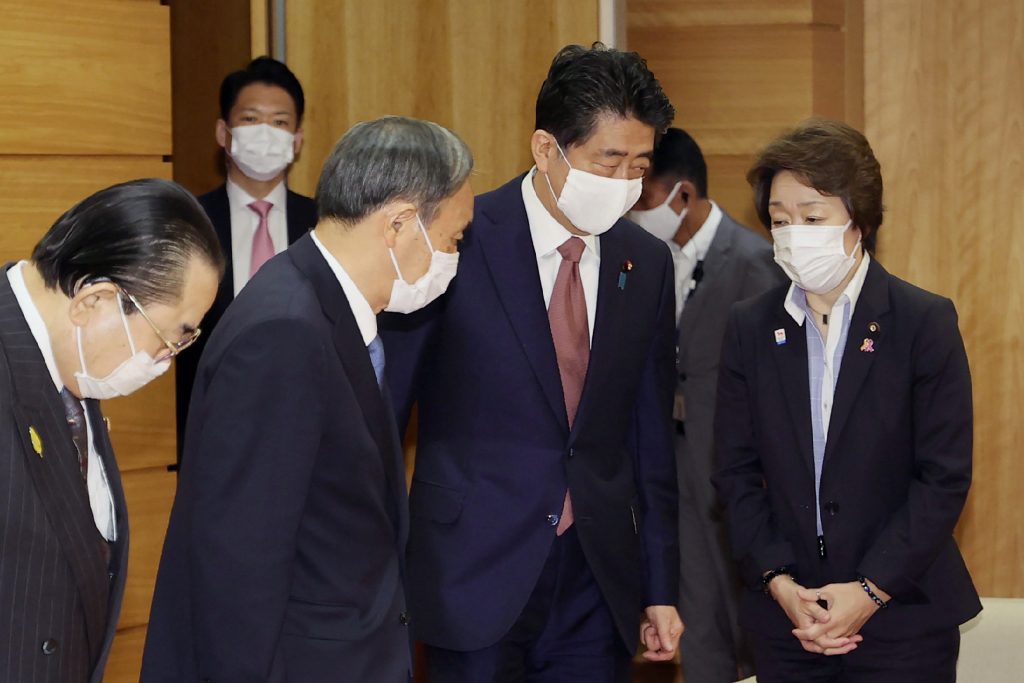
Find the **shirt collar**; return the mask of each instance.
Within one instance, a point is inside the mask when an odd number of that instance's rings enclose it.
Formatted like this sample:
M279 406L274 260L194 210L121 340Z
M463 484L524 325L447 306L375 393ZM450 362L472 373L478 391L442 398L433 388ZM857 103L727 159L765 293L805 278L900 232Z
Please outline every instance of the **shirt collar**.
M847 302L851 303L849 310L851 318L865 281L870 259L869 253L865 250L864 255L853 277L833 306L833 310ZM803 325L806 317L806 310L808 306L806 299L806 292L795 284L791 283L784 304L785 309L798 325Z
M237 207L248 208L248 205L256 200L243 189L229 178L226 182L226 189L229 201L232 205ZM272 204L274 209L278 208L284 210L287 197L287 189L283 180L272 189L264 199Z
M365 345L369 345L377 336L377 321L376 316L365 297L337 259L324 246L317 236L315 230L310 233L313 241L323 256L342 287L349 304Z
M714 201L710 201L711 209L705 220L687 243L683 247L684 251L687 251L698 260L704 259L717 232L718 228L723 216L723 212L720 208Z
M531 236L537 257L542 257L552 254L565 242L571 237L576 236L583 240L586 249L599 256L599 239L593 235L573 235L551 215L538 196L533 184L533 178L537 171L536 166L525 176L522 185L522 193L528 219Z
M18 304L40 351L55 387L59 391L63 388L64 383L60 376L52 349L48 331L41 315L38 310L29 293L24 279L23 268L27 265L27 261L20 261L7 271L7 275Z

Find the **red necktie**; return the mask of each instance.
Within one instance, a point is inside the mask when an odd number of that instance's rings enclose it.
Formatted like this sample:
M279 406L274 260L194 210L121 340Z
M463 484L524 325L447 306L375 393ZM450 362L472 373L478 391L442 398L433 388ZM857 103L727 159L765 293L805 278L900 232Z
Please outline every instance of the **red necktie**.
M254 276L259 269L267 261L274 256L275 252L273 243L269 231L268 214L274 204L265 200L257 200L247 205L250 209L259 215L259 223L253 239L250 269L250 278Z
M578 237L571 237L557 249L562 257L548 309L548 314L564 396L566 412L570 429L574 422L580 401L589 362L590 339L586 301L579 269L579 262L585 248L584 242ZM559 536L574 523L570 493L567 489L563 505L563 510L556 532Z

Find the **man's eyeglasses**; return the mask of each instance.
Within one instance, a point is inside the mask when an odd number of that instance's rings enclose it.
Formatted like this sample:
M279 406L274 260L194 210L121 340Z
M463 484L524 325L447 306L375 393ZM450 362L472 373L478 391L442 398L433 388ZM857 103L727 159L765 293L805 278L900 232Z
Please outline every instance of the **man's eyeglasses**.
M173 342L167 339L158 327L148 315L135 297L123 289L119 288L121 292L132 304L150 326L166 347L166 350L159 354L155 359L158 363L170 359L176 356L196 342L201 333L201 329L197 328L188 333L183 339Z

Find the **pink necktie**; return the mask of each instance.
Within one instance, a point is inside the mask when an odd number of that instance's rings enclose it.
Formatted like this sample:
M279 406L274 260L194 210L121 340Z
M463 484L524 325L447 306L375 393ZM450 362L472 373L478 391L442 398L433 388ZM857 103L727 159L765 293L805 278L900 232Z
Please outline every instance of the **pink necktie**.
M250 270L250 278L254 276L265 263L275 255L274 245L269 232L268 216L273 204L265 200L257 200L247 205L250 209L259 215L259 223L253 239Z
M590 340L586 300L579 270L579 262L585 248L584 242L579 237L571 237L557 249L562 257L548 309L548 314L560 375L569 427L573 425L580 401L589 362ZM567 489L564 501L562 514L556 532L560 536L573 524L573 514L570 493Z

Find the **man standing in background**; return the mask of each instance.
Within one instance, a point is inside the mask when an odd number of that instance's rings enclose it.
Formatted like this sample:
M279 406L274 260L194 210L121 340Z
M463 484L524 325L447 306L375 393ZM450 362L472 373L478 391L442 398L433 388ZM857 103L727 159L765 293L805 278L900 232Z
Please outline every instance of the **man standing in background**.
M676 324L678 329L676 398L674 409L679 495L681 561L679 611L687 616L687 629L679 644L686 683L728 683L753 673L738 623L737 602L741 586L730 553L721 511L710 480L714 455L712 432L720 351L730 308L735 302L758 294L782 282L785 277L773 262L771 244L735 221L708 197L707 166L697 142L683 130L671 127L659 142L641 197L628 217L670 246L675 264Z
M178 445L179 455L183 449L186 420L195 374L203 348L227 307L253 275L265 262L294 242L317 223L316 206L312 199L288 190L286 184L287 169L301 150L303 139L304 94L300 83L286 65L267 56L252 61L245 69L231 73L223 80L220 90L220 118L216 124L216 140L226 156L227 176L225 184L198 198L215 228L227 261L227 269L212 307L203 324L207 334L180 359L176 372Z

